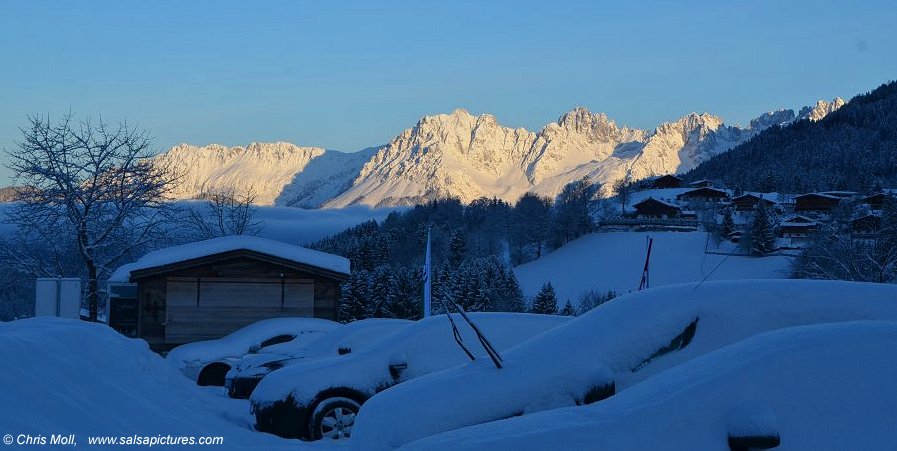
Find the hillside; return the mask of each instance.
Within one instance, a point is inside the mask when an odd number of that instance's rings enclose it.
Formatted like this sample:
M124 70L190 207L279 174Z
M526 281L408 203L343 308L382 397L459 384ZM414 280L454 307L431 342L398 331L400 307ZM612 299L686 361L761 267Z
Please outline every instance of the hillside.
M707 233L699 232L653 232L648 234L633 232L616 232L611 233L596 233L584 236L541 258L514 268L514 272L525 295L531 297L536 294L544 283L551 282L556 291L559 304L563 305L568 299L576 306L581 294L591 290L602 292L612 290L619 294L635 291L638 287L645 259L647 234L654 239L650 268L650 287L699 281L712 272L708 280L787 278L790 272L791 259L781 256L758 258L703 253Z
M781 110L761 115L746 127L729 126L717 115L693 113L650 130L636 129L618 125L604 114L576 108L536 132L502 126L493 115L475 116L461 109L445 114L426 116L383 146L347 153L283 143L253 143L245 147L178 145L158 158L186 171L174 195L182 199L195 198L205 191L219 189L254 190L259 204L309 208L357 205L380 206L414 205L438 198L457 197L466 203L480 197L496 197L513 203L527 191L554 197L567 183L585 177L604 185L605 194L609 193L611 185L629 173L635 180L661 174L686 172L711 157L746 141L769 127L793 121L798 117L823 117L840 104L820 101L815 107L806 107L797 115L791 110Z
M827 190L853 190L862 192L897 184L897 82L890 82L869 93L857 96L841 108L819 120L797 121L786 127L771 127L751 140L725 153L714 156L687 174L690 179L722 179L731 187L737 187L747 190L788 192L793 193ZM807 117L811 119L819 116L810 111ZM825 106L818 111L827 111Z

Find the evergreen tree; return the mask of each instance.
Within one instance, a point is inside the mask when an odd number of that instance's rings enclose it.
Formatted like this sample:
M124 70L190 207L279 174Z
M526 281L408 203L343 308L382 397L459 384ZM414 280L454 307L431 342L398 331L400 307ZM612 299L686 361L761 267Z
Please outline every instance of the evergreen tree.
M459 229L454 229L451 233L449 247L449 256L448 263L450 267L458 267L464 260L466 256L466 240L463 232Z
M774 251L776 247L776 242L774 224L765 202L758 202L754 214L750 236L750 254L757 256L764 256Z
M420 318L422 314L421 304L423 297L423 276L421 270L413 268L392 267L393 277L389 278L391 283L387 298L387 302L385 310L388 316L394 318L415 320Z
M869 93L856 96L837 111L816 122L805 120L795 121L784 127L771 126L746 142L728 151L712 156L686 175L690 179L715 179L726 177L735 186L751 191L802 193L812 191L841 190L864 191L867 187L897 185L897 166L894 159L894 150L897 145L897 82L890 82Z
M567 300L564 306L564 307L558 314L562 316L576 316L576 310L571 303L570 300Z
M525 305L522 291L512 270L506 269L502 282L502 288L500 292L502 295L502 301L497 309L498 311L515 312L521 312L525 311Z
M393 275L390 266L382 266L371 272L368 284L367 302L366 304L368 317L389 317L386 308L388 303L390 288L394 283L392 279Z
M548 314L556 314L558 310L557 304L557 300L554 289L550 282L546 282L542 287L540 291L536 296L533 301L531 309L531 313Z
M579 315L583 314L600 305L613 299L616 295L615 291L609 290L604 294L594 290L590 290L580 296Z
M369 311L367 303L367 290L369 273L366 271L356 271L351 274L349 279L342 284L339 308L339 317L341 322L346 323L367 318L369 317Z
M737 230L734 220L732 210L731 208L725 208L723 212L722 231L722 236L727 239L731 238L733 233Z

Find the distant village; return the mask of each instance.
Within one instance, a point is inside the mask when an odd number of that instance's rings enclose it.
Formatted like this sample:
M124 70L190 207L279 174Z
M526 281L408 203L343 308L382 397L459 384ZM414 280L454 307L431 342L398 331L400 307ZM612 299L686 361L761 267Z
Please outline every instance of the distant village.
M808 243L809 239L836 215L849 223L850 234L856 238L873 238L880 232L882 225L882 208L889 199L897 199L891 190L867 194L850 191L830 191L795 194L744 192L715 186L711 180L700 180L688 183L676 175L665 175L640 181L635 184L623 203L624 207L613 215L606 215L599 225L606 229L659 230L697 230L701 228L710 231L725 229L726 216L732 219L723 237L735 244L745 234L760 203L773 219L778 250L801 249Z

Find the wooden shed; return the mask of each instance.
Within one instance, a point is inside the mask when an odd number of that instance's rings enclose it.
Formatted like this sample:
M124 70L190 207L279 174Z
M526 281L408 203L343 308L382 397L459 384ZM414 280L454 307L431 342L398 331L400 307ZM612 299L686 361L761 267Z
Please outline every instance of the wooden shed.
M888 201L893 201L895 198L893 194L887 193L877 193L865 197L860 200L860 203L868 205L870 209L874 211L878 211L882 210L884 204Z
M652 187L657 189L674 188L678 188L682 187L683 183L683 179L674 175L664 175L653 180Z
M737 212L746 212L755 210L758 203L762 201L768 208L774 208L776 204L775 202L750 193L733 198L731 202Z
M687 185L691 188L696 188L713 187L713 182L709 180L705 179L701 179L703 180L699 180L691 182Z
M818 212L825 213L830 212L838 206L842 200L842 198L837 196L821 193L807 193L795 197L795 203L794 212Z
M635 212L635 216L639 218L660 218L665 219L678 218L682 215L681 207L665 202L650 197L633 205Z
M247 236L231 236L193 243L152 252L135 262L119 268L109 279L110 293L131 293L131 300L124 297L110 298L110 310L122 310L116 303L134 302L136 318L124 318L137 326L128 334L145 339L154 350L166 350L178 345L195 341L219 338L239 328L260 320L275 317L313 317L338 320L338 304L341 283L349 277L349 261L342 257L263 238ZM116 327L115 314L109 314L110 326ZM135 287L131 290L121 290L122 285Z
M779 224L779 233L784 238L805 238L813 234L818 229L818 224L815 220L802 216L798 215L787 219Z
M721 202L729 198L727 191L709 187L702 187L685 192L677 196L677 200L690 202L709 203Z

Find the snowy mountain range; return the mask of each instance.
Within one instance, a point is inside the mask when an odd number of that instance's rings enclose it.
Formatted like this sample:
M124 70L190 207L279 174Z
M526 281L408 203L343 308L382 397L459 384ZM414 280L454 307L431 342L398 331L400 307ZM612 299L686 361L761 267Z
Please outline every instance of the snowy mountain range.
M576 108L538 131L501 126L492 114L475 116L460 108L449 114L426 116L383 146L347 153L283 143L253 143L246 147L180 145L157 157L185 171L175 193L176 198L195 198L207 191L220 189L253 190L259 204L312 208L356 205L383 206L410 205L453 195L466 203L480 197L497 197L513 203L527 191L554 197L567 183L585 177L602 184L607 194L614 182L628 175L634 180L651 176L688 171L710 157L739 145L768 127L805 119L818 121L845 103L838 97L831 102L819 101L815 106L802 108L797 115L791 110L771 111L751 121L748 127L729 126L718 116L692 113L672 122L665 123L650 131L619 126L604 114Z

